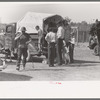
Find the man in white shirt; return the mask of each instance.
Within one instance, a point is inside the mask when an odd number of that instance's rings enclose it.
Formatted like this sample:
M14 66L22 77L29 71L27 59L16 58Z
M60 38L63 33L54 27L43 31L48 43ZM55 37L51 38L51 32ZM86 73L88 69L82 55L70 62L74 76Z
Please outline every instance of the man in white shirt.
M54 66L55 52L55 48L56 36L56 32L55 34L54 29L50 28L49 29L49 34L48 32L45 38L48 43L48 57L49 67L53 67Z
M38 46L40 52L41 49L41 40L43 33L39 26L37 26L35 27L38 32Z
M57 26L58 26L57 37L57 53L58 65L62 65L62 52L63 46L64 32L63 23L61 22L59 22Z

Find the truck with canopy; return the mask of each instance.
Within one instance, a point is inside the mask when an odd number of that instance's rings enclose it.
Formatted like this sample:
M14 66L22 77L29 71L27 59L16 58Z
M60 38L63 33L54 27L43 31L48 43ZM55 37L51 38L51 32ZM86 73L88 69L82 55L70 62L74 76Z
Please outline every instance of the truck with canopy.
M21 27L24 27L22 26L26 27L27 32L26 30L26 32L30 35L32 39L32 43L29 44L28 49L28 55L27 60L29 60L32 55L38 55L38 34L35 28L37 25L43 30L43 34L47 34L47 29L48 27L52 27L56 28L56 25L58 22L63 20L63 17L59 15L55 14L38 13L35 12L30 12L26 13L26 15L22 17L19 21L15 23L11 23L6 26L5 42L5 48L9 49L16 58L17 54L17 41L16 43L14 39L15 37L17 32L20 31ZM46 52L44 49L43 52L41 54L45 55L46 57L47 53L47 44L46 47ZM56 24L54 26L50 24L52 23Z

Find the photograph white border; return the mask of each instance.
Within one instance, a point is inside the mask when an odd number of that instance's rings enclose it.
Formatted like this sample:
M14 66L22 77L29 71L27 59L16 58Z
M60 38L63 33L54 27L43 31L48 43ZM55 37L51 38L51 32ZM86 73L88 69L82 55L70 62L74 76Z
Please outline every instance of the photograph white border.
M100 81L21 81L23 82L17 81L1 81L0 84L0 98L100 98ZM45 4L49 3L50 4L54 3L58 4L69 3L75 3L73 4L80 3L96 3L94 4L100 3L100 2L46 2L48 3L44 2L1 2L8 5L10 3L16 3L21 4L25 3L32 4L32 3L37 4Z

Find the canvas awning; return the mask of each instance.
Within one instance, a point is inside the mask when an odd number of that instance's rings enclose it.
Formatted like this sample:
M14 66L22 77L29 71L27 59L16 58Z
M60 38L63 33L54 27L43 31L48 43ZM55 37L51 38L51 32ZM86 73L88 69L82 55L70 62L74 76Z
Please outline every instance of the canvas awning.
M20 31L20 28L24 26L25 28L26 26L27 32L28 33L37 33L36 29L34 28L38 25L42 30L43 22L44 20L45 23L49 23L50 21L54 21L58 22L59 20L63 19L60 15L52 14L41 13L31 12L27 12L29 13L25 13L27 14L17 22L17 31Z

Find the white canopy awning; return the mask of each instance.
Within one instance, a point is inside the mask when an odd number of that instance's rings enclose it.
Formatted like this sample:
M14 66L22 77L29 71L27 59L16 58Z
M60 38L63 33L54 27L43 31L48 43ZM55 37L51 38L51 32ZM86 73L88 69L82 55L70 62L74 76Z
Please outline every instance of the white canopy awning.
M31 12L27 12L29 13L25 13L27 14L17 22L17 31L20 31L21 26L22 27L26 27L27 31L27 33L37 33L36 29L34 28L38 25L42 30L43 20L47 20L48 21L47 19L49 19L50 22L50 18L53 18L54 21L56 21L62 18L61 16L54 14L41 13ZM55 16L55 17L54 18L54 16ZM57 16L59 17L56 17Z

